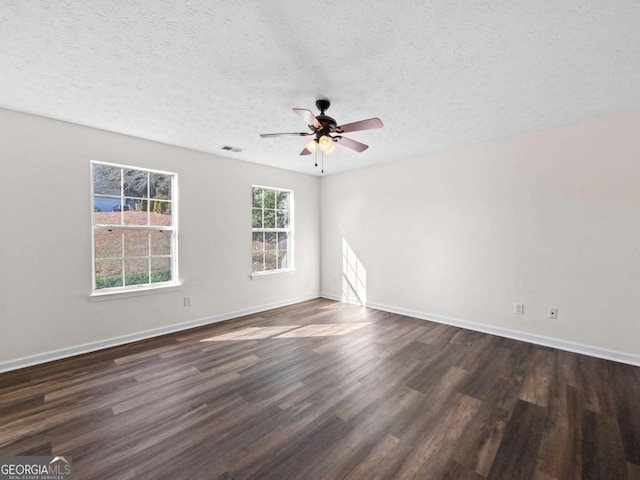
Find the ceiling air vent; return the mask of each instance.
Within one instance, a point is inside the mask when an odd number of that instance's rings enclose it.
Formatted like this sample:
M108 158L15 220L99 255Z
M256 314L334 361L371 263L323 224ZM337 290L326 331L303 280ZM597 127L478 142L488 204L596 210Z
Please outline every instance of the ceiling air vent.
M220 147L220 149L236 153L242 152L244 149L227 145L224 145Z

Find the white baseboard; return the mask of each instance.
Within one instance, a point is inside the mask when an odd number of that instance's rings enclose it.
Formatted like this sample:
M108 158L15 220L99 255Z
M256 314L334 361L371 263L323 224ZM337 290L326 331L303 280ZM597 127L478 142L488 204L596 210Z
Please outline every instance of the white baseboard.
M324 298L344 303L348 303L354 305L361 305L361 303L357 301L353 300L350 300L343 296L339 296L331 294L325 293L321 293L319 296L322 298Z
M599 358L605 359L636 366L640 366L640 355L633 354L592 346L575 343L555 338L506 329L454 318L411 310L393 306L368 302L365 306L384 311L449 325L517 340ZM321 297L336 300L336 296L322 293Z
M98 341L71 347L6 361L0 363L0 373L19 369L52 361L92 352L163 335L236 318L302 302L318 298L322 295L318 294L281 301L217 315L182 323Z
M342 300L341 296L336 295L322 292L321 294L320 292L320 297L323 298L336 301L341 302Z

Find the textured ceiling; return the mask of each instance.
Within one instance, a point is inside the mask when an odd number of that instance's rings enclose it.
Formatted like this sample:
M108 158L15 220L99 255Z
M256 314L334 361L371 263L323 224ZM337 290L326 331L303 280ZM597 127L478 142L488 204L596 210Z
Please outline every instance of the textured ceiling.
M343 124L378 115L385 124L383 129L344 135L370 145L370 149L360 154L341 147L324 161L327 174L342 171L640 107L640 0L520 0L304 1L115 0L100 2L85 0L0 0L0 107L22 111L235 158L318 175L312 158L298 156L307 139L294 137L261 139L259 133L306 131L305 123L290 110L295 107L315 110L315 99L326 96L333 104L327 113ZM218 148L225 144L246 149L241 153L228 153Z

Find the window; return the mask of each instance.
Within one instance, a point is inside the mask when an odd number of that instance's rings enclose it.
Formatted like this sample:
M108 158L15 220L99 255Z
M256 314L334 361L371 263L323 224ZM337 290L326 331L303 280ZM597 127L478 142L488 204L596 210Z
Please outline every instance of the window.
M293 269L293 214L293 191L257 186L252 187L252 221L253 225L252 232L252 269L254 273L285 271Z
M96 162L91 162L92 174L92 203L93 293L108 293L156 287L177 285L177 224L176 220L177 202L177 174Z

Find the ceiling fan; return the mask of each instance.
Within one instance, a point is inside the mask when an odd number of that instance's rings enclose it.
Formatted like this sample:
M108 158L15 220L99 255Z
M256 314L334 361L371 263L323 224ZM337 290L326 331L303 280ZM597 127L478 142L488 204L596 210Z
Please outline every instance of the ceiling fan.
M293 108L293 111L300 116L307 122L310 132L278 133L261 134L260 137L265 138L288 136L315 136L304 148L299 155L308 155L319 150L323 153L329 155L335 151L335 143L353 150L357 152L361 152L369 148L366 144L344 137L340 134L345 133L379 128L383 127L382 121L378 118L372 118L342 125L337 125L337 122L331 117L325 115L325 111L330 107L330 101L326 99L318 99L315 106L320 110L320 114L316 116L310 110L298 108Z

